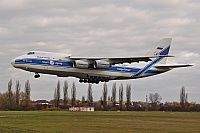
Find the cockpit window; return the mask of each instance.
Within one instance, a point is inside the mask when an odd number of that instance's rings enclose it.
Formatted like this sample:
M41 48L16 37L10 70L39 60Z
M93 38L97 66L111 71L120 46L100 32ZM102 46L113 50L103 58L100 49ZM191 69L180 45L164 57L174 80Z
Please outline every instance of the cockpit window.
M31 52L27 53L27 55L31 55L36 53L34 52Z

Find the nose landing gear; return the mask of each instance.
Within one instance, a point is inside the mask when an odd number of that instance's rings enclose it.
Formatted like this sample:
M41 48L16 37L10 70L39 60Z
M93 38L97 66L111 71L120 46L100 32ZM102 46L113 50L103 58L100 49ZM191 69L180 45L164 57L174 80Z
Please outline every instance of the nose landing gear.
M35 73L34 78L39 78L41 76L37 73Z

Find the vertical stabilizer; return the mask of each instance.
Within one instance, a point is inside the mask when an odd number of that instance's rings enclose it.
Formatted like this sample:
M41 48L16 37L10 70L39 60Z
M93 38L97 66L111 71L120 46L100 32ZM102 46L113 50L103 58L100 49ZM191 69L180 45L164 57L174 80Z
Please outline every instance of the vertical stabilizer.
M157 55L159 56L153 60L153 61L148 64L143 68L137 72L134 76L140 76L142 75L147 71L153 66L156 64L162 63L160 64L166 64L167 59L165 58L167 57L160 57L159 55L168 55L169 53L171 43L172 39L173 38L165 38L161 40L154 46L154 48L147 53L147 56L153 56Z
M161 40L154 46L154 48L147 53L148 56L157 55L168 55L169 53L171 43L172 39L173 38L165 38ZM159 63L164 64L166 64L167 58L163 58Z

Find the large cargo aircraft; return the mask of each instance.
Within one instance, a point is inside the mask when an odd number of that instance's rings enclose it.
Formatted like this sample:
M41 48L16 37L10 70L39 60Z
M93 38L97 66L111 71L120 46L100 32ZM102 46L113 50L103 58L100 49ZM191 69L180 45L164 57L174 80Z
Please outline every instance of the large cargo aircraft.
M73 57L72 55L56 53L49 52L35 51L28 52L27 54L18 57L12 60L11 63L15 68L23 69L23 70L35 73L35 79L40 77L39 73L46 74L56 75L59 77L66 77L70 76L75 77L80 79L79 82L90 83L108 82L110 80L118 80L135 79L160 74L176 68L184 67L188 67L192 65L166 65L167 58L175 56L168 55L170 49L172 38L164 38L157 43L154 47L146 56L136 57L128 57L124 58L122 57L118 58L118 57L114 58L104 57L100 58L92 57ZM117 64L130 63L134 62L151 62L142 68L139 68L127 66L121 66Z

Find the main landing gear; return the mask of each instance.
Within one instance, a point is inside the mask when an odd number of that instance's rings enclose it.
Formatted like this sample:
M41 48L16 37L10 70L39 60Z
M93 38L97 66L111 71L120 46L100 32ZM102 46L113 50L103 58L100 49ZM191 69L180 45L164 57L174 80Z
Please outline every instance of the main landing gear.
M87 83L94 83L99 84L99 82L107 82L110 80L107 78L87 78L83 79L80 79L79 82L82 83L82 82Z
M34 78L39 78L41 76L37 73L35 73Z

